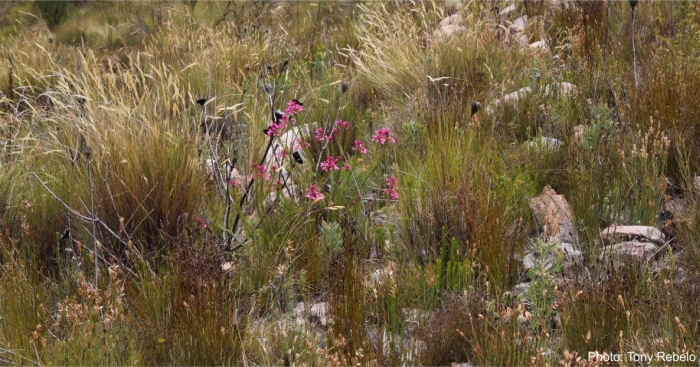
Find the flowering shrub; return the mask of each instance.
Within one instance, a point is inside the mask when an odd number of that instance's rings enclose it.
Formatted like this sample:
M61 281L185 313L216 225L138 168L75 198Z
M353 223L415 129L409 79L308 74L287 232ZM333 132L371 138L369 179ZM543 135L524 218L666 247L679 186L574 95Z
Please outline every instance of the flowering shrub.
M325 161L320 164L320 166L323 171L338 170L339 170L339 167L337 166L335 158L331 156L328 156ZM340 156L339 159L340 161Z
M303 104L297 100L295 99L288 102L285 112L288 115L294 115L303 111Z
M352 151L358 151L362 154L367 154L368 151L364 145L361 140L357 140L354 142L354 146L350 149L352 149Z
M306 194L305 197L313 201L323 200L324 199L324 195L319 192L317 186L315 185L311 185L308 189Z
M389 196L391 200L398 200L399 198L397 187L398 183L396 178L393 176L391 176L386 180L387 188L381 191L383 195L387 195Z
M378 143L381 145L385 145L388 141L393 144L397 141L395 139L388 128L383 128L377 130L372 137L370 141Z
M292 147L285 147L274 152L276 159L273 163L253 164L252 180L263 179L270 182L272 174L277 174L279 166L284 170L283 185L279 180L272 190L281 190L287 196L301 195L310 202L317 202L328 199L329 205L335 209L356 210L365 210L364 198L368 197L375 184L374 178L383 171L385 150L370 151L361 139L349 140L348 132L353 127L349 121L337 119L312 130L310 136L299 136L302 129L298 128ZM296 118L304 111L303 104L296 100L288 101L284 112L275 111L273 121L265 131L266 135L272 137L281 137L296 124ZM388 128L380 128L368 139L372 142L382 146L396 143L396 138ZM399 199L397 178L392 175L387 179L385 188L380 190L382 195L393 201ZM239 200L241 204L246 202L247 192ZM297 185L302 188L296 192Z

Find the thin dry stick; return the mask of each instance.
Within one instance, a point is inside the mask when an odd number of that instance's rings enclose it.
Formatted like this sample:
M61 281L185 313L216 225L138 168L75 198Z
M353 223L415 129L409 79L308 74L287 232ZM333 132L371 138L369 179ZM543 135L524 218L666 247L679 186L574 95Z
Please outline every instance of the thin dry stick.
M93 244L94 264L94 268L95 288L98 288L99 255L97 247L96 230L96 223L95 212L94 197L91 166L91 161L92 147L88 144L85 149L84 153L87 160L87 167L89 183L89 188L91 199L91 213L92 230Z
M128 244L117 234L110 228L98 217L93 214L92 215L93 218L83 215L68 205L62 200L40 179L36 173L32 172L35 177L50 194L64 206L64 208L83 221L87 222L91 222L93 221L101 225L103 229L104 229L116 239L120 241L123 245L128 246Z
M631 35L633 51L633 63L634 73L635 87L636 91L638 87L638 82L637 61L636 57L635 38L634 26L635 22L635 8L637 4L637 0L630 0L630 4L632 8L632 14Z
M252 176L249 182L244 193L239 201L239 210L237 214L233 224L231 228L231 233L235 234L241 215L243 205L248 197L249 194L255 180ZM274 106L272 98L272 86L268 84L264 86L265 88L270 106L272 121L275 121L275 113ZM265 161L268 154L272 146L274 139L274 134L269 137L268 144L266 148L262 158L259 164L262 165ZM230 245L234 236L230 237L226 247L227 250L231 250ZM234 249L237 249L243 245L239 245Z

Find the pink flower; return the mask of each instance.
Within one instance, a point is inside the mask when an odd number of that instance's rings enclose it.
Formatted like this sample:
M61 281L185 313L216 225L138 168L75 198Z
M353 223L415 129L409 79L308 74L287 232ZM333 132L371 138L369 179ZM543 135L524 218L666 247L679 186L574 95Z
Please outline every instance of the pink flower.
M345 171L349 171L351 167L350 166L348 163L345 163L343 167L343 168Z
M257 172L253 172L253 177L256 178L263 178L267 181L268 179L269 181L271 176L269 172L266 172L265 168L263 165L259 164L253 164L253 168L255 168Z
M354 146L350 149L352 149L352 151L358 151L362 154L366 154L368 152L366 148L363 144L361 140L357 140L354 142Z
M268 128L267 133L268 136L281 136L283 131L283 130L287 128L287 117L288 116L284 115L280 118L278 123L272 122Z
M315 136L318 141L330 141L333 139L333 135L337 133L338 131L336 127L332 129L330 134L326 136L323 136L325 132L323 128L320 127L315 130Z
M230 183L231 183L231 186L235 187L237 184L237 180L233 179L232 179Z
M341 127L345 129L349 128L349 122L341 120L337 120L336 123L336 125Z
M278 154L278 156L282 159L286 158L288 154L287 155L286 151L283 149L282 148Z
M381 191L383 195L387 195L393 200L397 200L399 199L399 195L397 189L397 179L393 176L391 176L386 180L387 188Z
M324 199L324 195L318 191L318 189L316 185L311 185L307 191L305 197L313 201L316 201Z
M285 113L288 115L293 115L303 111L303 106L299 101L295 100L291 100L290 102L289 100Z
M194 219L196 220L195 221L199 223L202 229L206 229L208 226L207 224L202 218L198 217Z
M325 140L323 128L320 127L315 130L315 136L318 141L323 141Z
M382 129L378 129L372 137L370 141L378 143L381 145L385 145L387 141L394 143L396 142L394 136L393 136L388 128L384 128Z
M339 168L336 163L335 158L331 156L328 156L325 161L320 164L321 169L324 171L335 170L339 170Z

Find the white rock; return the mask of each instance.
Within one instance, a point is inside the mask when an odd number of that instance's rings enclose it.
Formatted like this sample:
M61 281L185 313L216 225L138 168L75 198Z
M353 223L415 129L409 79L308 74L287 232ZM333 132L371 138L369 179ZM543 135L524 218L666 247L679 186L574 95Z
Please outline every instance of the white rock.
M639 260L645 260L656 252L657 248L654 244L646 242L629 241L604 247L602 256L628 257L635 258Z
M454 35L466 31L466 27L464 26L463 17L459 14L454 14L445 18L439 23L438 28L434 31L433 36L434 41L443 41L448 39Z
M524 34L520 34L517 38L518 43L521 48L528 47L529 41L529 40L528 36Z
M527 19L528 19L527 15L525 15L513 21L511 25L508 27L508 31L510 35L514 35L519 34L525 32L527 25Z
M553 150L557 149L561 147L563 143L559 140L555 138L545 137L540 137L536 139L528 142L527 143L527 147L536 149L541 150Z
M529 43L529 48L533 50L547 51L549 48L549 46L546 40L542 40L534 42L530 44Z
M527 254L523 259L523 266L526 271L541 264L547 271L552 267L557 256L559 255L558 252L562 254L564 258L564 264L567 268L582 261L582 252L579 250L572 244L564 242L555 247L553 251L547 254L541 254L534 252Z
M320 303L313 304L310 310L310 318L311 320L319 323L323 326L327 326L328 302L322 302Z
M294 310L294 314L296 322L298 326L301 326L305 324L307 311L306 305L304 302L300 302L295 305Z
M531 199L529 205L535 215L538 222L542 227L546 241L553 242L578 243L578 238L574 224L574 215L569 204L564 196L556 193L548 184L542 191L541 195Z
M499 12L498 16L506 16L510 14L512 12L518 9L517 8L514 4L513 4L511 4Z
M494 100L487 106L486 111L488 114L492 114L494 111L494 109L502 104L508 104L515 103L524 98L533 91L530 87L525 87L513 92L508 94L498 99Z
M439 27L445 27L445 26L453 24L464 25L462 16L459 14L453 14L441 20L439 24Z
M445 6L449 12L450 11L459 12L464 6L464 2L461 0L445 0Z
M632 240L635 239L646 239L658 244L663 244L666 239L664 234L659 230L650 226L617 226L613 225L600 232L600 236L604 239L613 240L617 238L624 238Z
M572 95L577 93L578 91L577 87L574 84L566 82L559 82L558 84L560 93L561 93L568 96L568 95Z
M513 290L512 294L516 297L517 297L521 295L526 295L529 290L531 286L530 282L526 282L528 283L520 283L514 286Z
M552 92L558 95L565 96L572 96L578 93L578 89L574 84L566 82L556 82L549 85L547 85L545 89L545 94L548 95Z
M547 8L553 13L557 13L568 9L573 7L574 6L572 1L570 0L547 0L546 3Z

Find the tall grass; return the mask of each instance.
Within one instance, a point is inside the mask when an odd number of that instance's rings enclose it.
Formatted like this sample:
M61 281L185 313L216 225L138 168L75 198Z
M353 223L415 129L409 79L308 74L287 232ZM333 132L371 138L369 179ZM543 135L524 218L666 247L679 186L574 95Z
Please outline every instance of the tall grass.
M465 30L445 40L433 38L440 21L458 7L431 2L333 3L279 2L72 3L64 21L51 28L24 3L8 9L0 33L0 175L0 364L255 364L276 365L421 364L538 365L566 363L591 351L694 351L699 277L697 175L698 18L692 3L638 3L633 33L630 6L623 2L576 3L562 11L540 3L518 4L509 19L489 2L466 2L459 11ZM584 260L574 266L559 259L524 272L520 261L532 247L548 252L528 204L547 184L571 203ZM684 206L664 228L671 241L653 258L618 266L601 258L600 230L612 224L658 225L658 213L678 207ZM292 98L304 103L294 122L311 130L299 145L304 164L288 159L281 164L294 180L293 188L276 181L280 169L256 165L266 161L273 110L284 110ZM528 40L546 39L551 50L535 52L503 41L503 27L522 14L529 15ZM326 325L307 314L312 304L328 303ZM526 87L531 91L517 102L496 104L493 100ZM552 150L529 142L554 137L562 143ZM396 140L379 143L379 128ZM577 85L570 94L558 88L563 82ZM320 165L329 159L340 164L337 170ZM85 146L92 146L89 170ZM472 116L474 101L483 107Z

